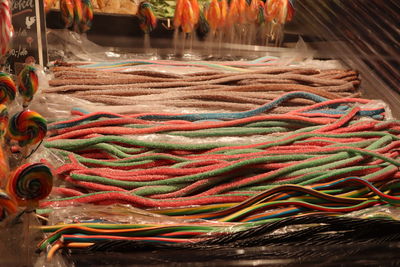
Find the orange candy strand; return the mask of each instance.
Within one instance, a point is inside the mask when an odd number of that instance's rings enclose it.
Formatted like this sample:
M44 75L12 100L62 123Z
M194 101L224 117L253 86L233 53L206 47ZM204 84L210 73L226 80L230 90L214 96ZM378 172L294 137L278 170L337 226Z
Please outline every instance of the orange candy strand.
M206 15L207 13L207 17L206 18L209 24L212 31L212 32L216 33L215 32L218 28L220 24L221 18L221 13L220 6L217 0L212 0L209 6Z
M228 4L227 0L220 0L219 3L220 10L221 14L220 23L219 27L221 28L225 27L228 14Z
M174 22L173 20L174 26L175 28L179 28L181 26L182 22L183 5L183 1L185 0L177 0L176 3L176 5L174 17Z
M182 24L181 22L182 31L185 33L190 33L194 30L195 22L194 14L190 0L183 0L182 6L183 10L182 15Z

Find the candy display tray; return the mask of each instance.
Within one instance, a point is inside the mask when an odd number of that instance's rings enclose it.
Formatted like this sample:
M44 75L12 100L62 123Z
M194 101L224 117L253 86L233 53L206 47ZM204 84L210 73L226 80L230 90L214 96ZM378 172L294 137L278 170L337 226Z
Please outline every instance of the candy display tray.
M347 255L341 252L341 247L328 247L325 256L320 254L306 255L302 258L278 258L266 260L269 252L267 247L261 247L242 249L223 249L212 251L167 251L141 251L129 253L109 253L105 254L77 253L65 254L65 258L69 265L82 266L142 266L146 265L159 266L171 265L176 266L313 266L317 265L330 266L394 266L398 264L399 243L390 243L383 245L368 244L356 245L349 243ZM386 102L390 107L394 117L400 118L400 102L399 88L394 88L383 79L376 70L376 66L369 64L369 59L351 51L354 44L343 38L334 41L320 36L314 32L303 30L300 20L295 21L286 28L288 33L284 42L286 46L293 46L300 35L313 52L314 58L323 60L337 59L346 67L358 70L361 76L363 97L373 99L380 99ZM119 53L137 53L143 55L143 36L138 25L138 19L134 16L97 14L91 31L87 35L88 39L100 45L112 47ZM171 40L173 36L173 31L166 28L168 21L162 20L157 28L151 35L152 47L156 49L158 58L171 58ZM255 58L268 53L272 55L279 55L280 51L272 48L255 46L237 46L230 58ZM48 16L47 25L51 28L62 28L59 13L53 11ZM206 60L207 56L201 54L201 50L194 49L187 57L187 59L201 58ZM338 53L337 47L347 48L342 53Z

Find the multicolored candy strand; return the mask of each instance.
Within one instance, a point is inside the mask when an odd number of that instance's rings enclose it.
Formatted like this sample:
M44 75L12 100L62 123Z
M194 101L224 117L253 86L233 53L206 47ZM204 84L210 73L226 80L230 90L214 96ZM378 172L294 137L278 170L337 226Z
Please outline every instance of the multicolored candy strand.
M83 33L88 31L92 26L92 23L94 15L93 9L93 5L91 0L82 0L82 12L83 16L79 24L79 32Z
M1 30L0 41L0 51L2 56L5 56L8 52L11 39L13 37L14 31L12 24L12 19L11 15L10 2L9 0L0 0L0 26Z
M157 25L157 19L153 12L153 10L151 4L147 2L141 2L139 6L138 15L140 22L140 27L144 33L148 34L149 33L155 29Z
M74 6L75 8L74 0L60 0L60 8L62 19L64 22L66 28L68 28L72 26L74 22Z
M37 74L37 70L34 66L28 65L23 68L23 70L19 73L18 78L18 90L21 95L23 98L23 107L27 107L32 100L34 96L38 90L39 84L39 79Z
M20 146L33 145L38 143L42 141L45 136L47 132L47 123L46 119L42 117L39 113L30 110L26 110L16 114L10 119L8 127L8 136L13 140L17 140Z
M52 189L53 183L53 176L51 171L49 167L42 163L33 163L35 164L28 163L18 168L13 175L9 180L7 186L7 191L13 196L14 196L20 206L27 206L36 205L38 201L43 199L47 197L50 193Z

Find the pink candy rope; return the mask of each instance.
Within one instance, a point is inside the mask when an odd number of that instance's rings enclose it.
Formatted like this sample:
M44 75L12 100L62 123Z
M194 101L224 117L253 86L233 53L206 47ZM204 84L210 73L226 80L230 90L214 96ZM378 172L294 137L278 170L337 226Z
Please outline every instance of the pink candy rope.
M7 54L9 47L10 41L12 37L14 32L12 24L11 16L10 1L8 0L0 0L0 24L1 30L0 41L0 45L1 55L4 56Z

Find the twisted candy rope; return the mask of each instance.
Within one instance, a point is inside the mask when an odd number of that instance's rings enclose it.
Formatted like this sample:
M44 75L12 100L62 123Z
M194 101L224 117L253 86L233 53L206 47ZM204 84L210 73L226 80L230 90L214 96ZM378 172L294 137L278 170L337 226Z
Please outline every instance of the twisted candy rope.
M41 142L44 138L47 132L47 123L46 119L42 117L39 113L29 110L25 110L14 115L10 120L8 126L8 136L12 139L18 141L20 146L33 145Z
M7 191L13 196L14 196L20 206L28 206L37 205L36 203L41 200L47 197L50 193L52 188L53 182L53 176L49 167L42 163L38 163L32 164L28 163L18 168L9 180L7 186Z
M61 0L60 3L60 9L62 17L62 19L64 22L66 28L68 28L72 26L74 22L74 0Z
M139 6L138 12L138 16L140 21L140 27L144 33L148 34L156 28L157 24L157 19L154 14L152 8L151 4L147 2L141 2Z
M0 72L0 104L4 104L9 103L15 99L16 93L17 90L14 82L9 74L2 72Z
M5 56L9 49L9 47L10 41L14 33L14 30L12 25L12 21L10 5L10 1L8 0L0 0L0 27L1 31L0 38L0 51L2 56Z
M23 106L26 107L32 100L34 96L38 90L39 84L39 79L37 73L36 74L37 71L35 67L28 65L23 68L23 70L19 73L18 78L18 90L21 95L23 98Z

